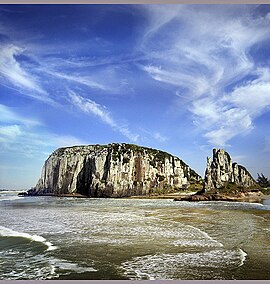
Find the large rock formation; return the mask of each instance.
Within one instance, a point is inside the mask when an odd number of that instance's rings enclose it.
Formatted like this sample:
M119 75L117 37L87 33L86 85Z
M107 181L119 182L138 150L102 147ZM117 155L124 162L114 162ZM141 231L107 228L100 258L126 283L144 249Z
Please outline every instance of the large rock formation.
M213 149L213 161L209 156L207 159L207 166L205 174L205 182L204 189L206 190L227 188L230 185L235 185L239 187L248 188L256 185L256 182L246 168L237 164L232 162L230 155L225 151L221 149Z
M65 194L80 194L91 197L120 197L136 195L144 195L161 192L165 189L174 190L181 189L189 187L190 182L196 182L201 180L200 176L180 159L165 152L129 144L111 144L107 145L100 145L78 146L61 148L52 153L46 161L42 170L42 174L35 188L31 189L28 193L31 195L54 194L58 195Z

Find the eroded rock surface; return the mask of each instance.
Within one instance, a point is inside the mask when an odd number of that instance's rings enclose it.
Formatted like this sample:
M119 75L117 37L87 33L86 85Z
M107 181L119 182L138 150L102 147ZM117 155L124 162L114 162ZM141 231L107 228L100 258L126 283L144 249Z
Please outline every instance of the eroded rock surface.
M245 167L241 166L236 163L232 163L232 159L228 153L222 149L213 149L213 160L209 156L207 159L207 166L205 174L205 185L204 187L206 191L213 189L220 189L225 187L231 184L234 185L245 188L248 188L256 185L255 181L251 175Z
M191 182L197 182L202 179L199 175L180 159L165 152L149 148L128 144L110 144L108 145L100 145L78 146L61 148L52 153L43 166L41 177L35 187L28 192L31 195L54 194L58 195L65 194L80 194L91 197L119 197L151 194L166 189L176 190L186 188L188 188Z

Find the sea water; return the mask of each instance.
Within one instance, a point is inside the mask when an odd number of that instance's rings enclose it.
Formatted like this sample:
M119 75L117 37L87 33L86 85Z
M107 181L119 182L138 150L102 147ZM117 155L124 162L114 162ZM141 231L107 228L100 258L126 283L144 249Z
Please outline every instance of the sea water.
M267 199L264 204L237 202L176 202L171 199L82 199L63 197L18 197L13 192L0 192L0 280L29 279L124 279L139 280L194 279L270 279L270 203Z

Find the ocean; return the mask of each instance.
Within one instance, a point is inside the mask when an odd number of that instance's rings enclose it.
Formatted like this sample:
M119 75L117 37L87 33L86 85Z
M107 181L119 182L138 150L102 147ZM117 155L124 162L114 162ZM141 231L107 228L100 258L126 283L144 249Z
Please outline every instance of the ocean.
M18 197L16 192L1 191L0 196L0 280L30 279L35 280L51 279L110 280L126 279L133 280L176 280L251 279L270 279L270 200L265 199L263 203L227 202L202 202L196 203L176 202L171 199L92 199L61 197Z

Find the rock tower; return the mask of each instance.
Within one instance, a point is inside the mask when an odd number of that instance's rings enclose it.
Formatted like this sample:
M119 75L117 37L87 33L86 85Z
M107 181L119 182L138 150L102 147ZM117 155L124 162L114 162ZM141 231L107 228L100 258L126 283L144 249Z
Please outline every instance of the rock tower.
M230 183L231 183L244 188L248 188L257 184L246 168L236 163L232 163L232 159L228 153L222 149L213 149L213 161L209 156L207 159L207 167L205 173L205 183L204 187L205 191L212 189L220 189L226 187Z

